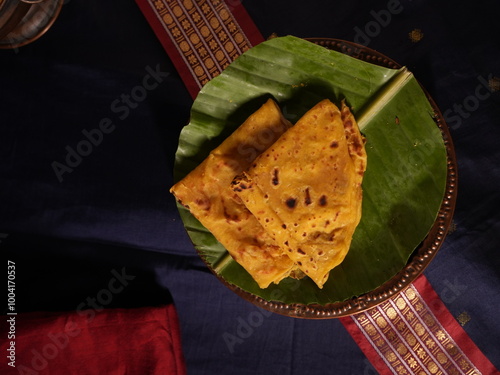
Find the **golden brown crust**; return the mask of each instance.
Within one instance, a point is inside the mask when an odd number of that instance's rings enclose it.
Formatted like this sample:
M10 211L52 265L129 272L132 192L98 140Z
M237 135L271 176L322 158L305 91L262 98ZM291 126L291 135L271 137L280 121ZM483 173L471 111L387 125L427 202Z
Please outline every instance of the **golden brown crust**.
M356 123L348 107L343 102L341 111L328 100L324 100L309 111L289 130L267 150L258 157L249 169L241 174L233 180L232 189L277 243L299 267L306 274L321 288L328 277L330 270L342 262L349 249L353 233L361 217L361 201L362 197L361 184L367 161L363 140Z
M170 189L179 202L187 208L217 239L228 251L233 258L245 268L263 289L273 282L278 282L288 275L295 267L293 262L273 240L230 187L231 182L236 175L248 168L259 154L266 149L292 125L282 115L276 103L270 99L257 111L252 115L219 146L194 170Z

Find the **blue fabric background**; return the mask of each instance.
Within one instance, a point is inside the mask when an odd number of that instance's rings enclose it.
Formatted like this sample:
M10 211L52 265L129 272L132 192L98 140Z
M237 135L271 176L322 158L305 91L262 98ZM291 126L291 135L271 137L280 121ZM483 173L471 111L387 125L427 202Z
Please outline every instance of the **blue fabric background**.
M191 98L146 20L132 0L89 1L73 0L66 2L56 23L39 41L16 50L0 50L0 241L0 255L17 262L18 302L19 311L74 310L108 283L112 269L136 276L129 286L105 306L152 306L173 301L178 309L185 356L189 374L375 374L374 370L338 320L310 321L268 314L238 297L218 282L199 259L185 232L168 189L172 184L172 170L179 132L188 121ZM425 0L377 1L272 1L256 0L243 3L265 38L273 33L303 37L331 37L364 43L409 67L435 100L448 120L459 163L459 193L454 222L456 226L425 273L455 318L466 312L471 319L463 327L496 367L500 369L498 310L500 306L500 219L499 215L500 197L500 91L484 91L483 81L500 75L500 35L498 31L499 2L486 0L464 3ZM85 138L82 130L91 131L108 118L115 128L59 182L51 163L64 161L68 146L74 148ZM156 70L158 85L138 101L126 105L123 95L139 94L145 76ZM367 28L389 7L397 9L378 33L367 34ZM424 34L422 41L414 44L407 34L419 28Z

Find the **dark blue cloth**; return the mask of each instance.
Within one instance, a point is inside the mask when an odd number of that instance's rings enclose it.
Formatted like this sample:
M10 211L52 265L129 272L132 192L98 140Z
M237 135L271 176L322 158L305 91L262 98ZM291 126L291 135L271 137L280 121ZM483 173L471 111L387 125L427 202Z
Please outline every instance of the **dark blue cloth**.
M74 310L105 286L113 269L137 276L126 290L104 307L159 305L173 300L178 310L187 367L190 374L371 374L376 373L338 320L310 321L270 314L246 302L224 287L204 266L185 233L169 189L173 182L172 172L179 131L189 121L190 96L146 20L133 1L70 1L66 3L53 27L40 40L17 50L0 50L0 254L16 262L18 273L18 308L23 311ZM408 67L436 101L449 124L459 163L459 193L454 222L456 226L425 273L454 316L466 312L471 319L463 327L496 367L500 368L498 309L500 305L500 216L500 150L500 93L497 80L500 74L499 2L479 0L472 3L438 2L427 0L354 1L346 2L315 0L306 2L253 0L243 3L265 38L273 33L303 37L330 37L358 42L381 52ZM423 34L421 41L413 42L408 34L418 28Z

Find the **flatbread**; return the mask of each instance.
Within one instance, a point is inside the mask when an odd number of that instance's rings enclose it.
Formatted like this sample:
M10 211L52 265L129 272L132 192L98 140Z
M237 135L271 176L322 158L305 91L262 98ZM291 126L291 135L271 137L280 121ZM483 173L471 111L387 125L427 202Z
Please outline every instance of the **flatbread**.
M367 160L363 139L353 116L344 102L340 111L330 100L323 100L310 110L290 129L285 133L267 150L258 157L249 169L236 177L232 184L233 191L239 196L245 205L255 216L279 246L283 247L291 258L321 289L328 278L330 270L342 262L348 252L354 231L361 218L362 188L361 186Z
M272 282L277 283L289 275L296 266L277 244L231 189L231 183L235 176L250 167L255 158L275 142L291 125L283 116L278 105L270 99L253 114L219 146L213 150L203 162L183 179L174 185L170 190L179 202L187 208L215 237L227 250L232 257L247 270L261 288L267 288Z

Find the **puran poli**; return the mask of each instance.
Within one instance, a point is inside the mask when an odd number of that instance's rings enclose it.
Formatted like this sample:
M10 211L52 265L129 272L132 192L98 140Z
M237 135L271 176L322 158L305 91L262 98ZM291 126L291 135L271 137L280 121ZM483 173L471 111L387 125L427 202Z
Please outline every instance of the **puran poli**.
M330 270L342 262L348 251L354 231L361 218L362 190L361 186L367 160L363 139L355 120L348 107L343 102L341 110L329 100L323 100L306 113L296 124L285 133L267 150L256 159L250 168L235 178L232 185L234 191L276 242L300 268L307 275L321 288L328 278Z
M273 100L269 99L224 141L208 155L206 159L183 179L174 185L171 190L178 202L185 206L215 237L227 250L232 257L247 270L261 288L267 288L272 282L277 283L290 274L295 266L293 261L288 257L241 201L231 188L231 183L234 177L249 167L257 156L275 142L291 125L283 116L278 106Z

